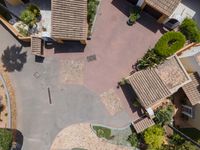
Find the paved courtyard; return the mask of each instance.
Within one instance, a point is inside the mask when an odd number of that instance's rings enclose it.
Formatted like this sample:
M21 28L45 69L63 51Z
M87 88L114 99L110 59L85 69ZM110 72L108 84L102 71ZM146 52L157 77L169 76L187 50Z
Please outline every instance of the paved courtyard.
M17 108L17 127L22 133L24 137L23 144L23 150L49 150L53 140L62 129L72 124L83 122L99 123L115 127L121 127L126 125L135 118L121 89L116 88L118 82L123 77L128 75L131 70L131 66L136 62L138 58L142 57L146 51L154 45L161 35L160 30L160 26L151 18L143 13L141 20L131 27L127 26L126 22L128 18L125 11L130 7L122 0L102 0L100 10L97 19L96 24L92 38L83 51L75 46L68 45L62 50L58 48L57 54L49 55L45 58L44 63L36 63L34 56L30 54L30 47L24 47L10 34L0 25L1 54L6 50L6 58L12 59L12 63L5 61L4 64L10 72L13 85L16 90ZM117 111L110 104L105 102L107 98L111 103L113 96L116 101ZM87 57L91 55L96 55L96 60L88 62ZM51 100L49 99L48 88L51 94ZM109 112L110 107L114 110Z

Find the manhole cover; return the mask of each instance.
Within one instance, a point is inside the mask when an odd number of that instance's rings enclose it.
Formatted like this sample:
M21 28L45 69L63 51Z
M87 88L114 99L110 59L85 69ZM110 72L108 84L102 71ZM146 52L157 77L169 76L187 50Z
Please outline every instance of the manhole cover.
M87 61L89 62L97 60L96 59L96 55L95 54L93 55L87 56Z
M37 80L40 76L41 75L37 72L36 71L33 75Z

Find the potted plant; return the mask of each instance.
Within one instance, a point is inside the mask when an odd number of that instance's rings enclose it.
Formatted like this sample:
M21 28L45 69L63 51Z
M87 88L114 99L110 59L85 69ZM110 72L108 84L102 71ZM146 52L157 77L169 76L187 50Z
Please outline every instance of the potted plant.
M140 18L141 8L137 6L136 5L133 9L133 10L130 11L129 21L128 19L127 24L129 25L133 25L136 21L136 20Z
M139 17L139 14L133 13L131 13L129 17L129 19L127 23L129 25L133 25Z

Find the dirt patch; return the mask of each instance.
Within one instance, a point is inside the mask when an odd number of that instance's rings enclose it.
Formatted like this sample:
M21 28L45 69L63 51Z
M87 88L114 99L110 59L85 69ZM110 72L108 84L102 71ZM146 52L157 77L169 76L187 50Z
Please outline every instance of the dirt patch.
M108 111L111 115L114 115L119 112L123 110L123 107L120 99L117 95L113 89L108 90L110 91L104 92L104 93L100 95L102 101Z

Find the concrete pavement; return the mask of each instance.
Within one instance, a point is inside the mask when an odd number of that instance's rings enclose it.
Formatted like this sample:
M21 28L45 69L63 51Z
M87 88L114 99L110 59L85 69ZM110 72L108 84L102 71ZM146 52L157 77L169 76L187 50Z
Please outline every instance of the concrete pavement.
M109 125L114 126L122 126L131 121L127 113L124 110L115 116L111 117L106 110L104 106L99 99L99 96L82 85L71 85L67 84L60 79L62 70L61 72L60 67L64 60L57 57L52 57L46 58L43 63L35 63L35 58L30 53L30 47L23 47L21 52L27 52L27 59L21 71L10 72L10 76L12 80L13 85L15 89L17 104L17 127L22 133L24 137L23 146L22 150L49 150L50 146L58 132L67 126L74 123L83 122L89 122L100 123ZM22 45L0 25L1 54L8 46L12 47L13 45L18 46ZM49 101L47 89L48 87L51 89L52 105Z

